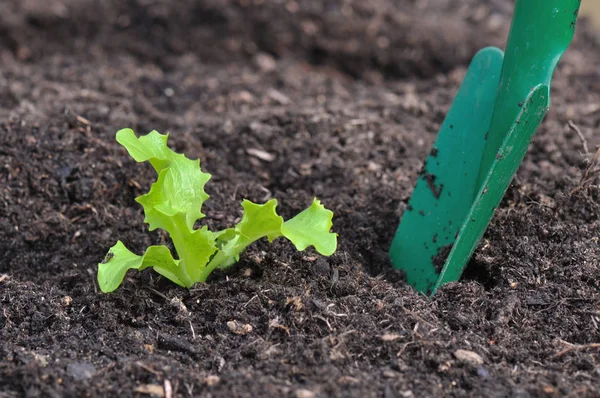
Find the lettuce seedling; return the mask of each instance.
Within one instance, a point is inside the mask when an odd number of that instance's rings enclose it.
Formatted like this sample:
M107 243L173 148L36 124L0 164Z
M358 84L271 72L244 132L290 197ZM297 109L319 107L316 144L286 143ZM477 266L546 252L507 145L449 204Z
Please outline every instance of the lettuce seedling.
M333 212L324 208L316 198L309 207L286 222L276 212L277 201L273 198L264 204L256 204L246 200L242 201L243 216L236 226L213 233L205 226L195 230L194 224L205 216L201 211L202 204L209 198L203 188L211 176L201 171L199 160L191 160L167 147L168 136L154 131L138 138L131 129L124 129L117 132L116 139L137 162L149 161L159 176L148 193L135 199L143 206L146 221L151 231L159 228L165 230L172 240L179 259L174 259L167 246L150 246L142 256L131 253L120 240L110 249L104 261L99 264L97 277L100 289L105 293L113 291L121 284L127 271L131 269L141 270L151 267L158 273L179 285L188 288L198 282L204 282L215 269L229 267L239 260L239 256L250 244L266 236L270 242L282 236L290 240L299 252L312 245L320 254L328 256L334 253L337 247L337 234L331 232Z

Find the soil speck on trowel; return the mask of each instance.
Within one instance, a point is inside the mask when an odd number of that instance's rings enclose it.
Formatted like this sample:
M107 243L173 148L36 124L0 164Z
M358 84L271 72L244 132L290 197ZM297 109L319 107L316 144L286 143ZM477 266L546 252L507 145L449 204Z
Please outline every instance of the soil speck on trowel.
M436 176L430 173L426 172L423 175L424 180L426 181L433 194L436 199L439 199L440 196L443 188L443 183L436 187L435 182Z
M448 257L452 249L453 245L454 244L446 244L448 245L443 246L438 249L438 253L434 256L432 258L432 262L434 266L435 270L438 274L441 272Z

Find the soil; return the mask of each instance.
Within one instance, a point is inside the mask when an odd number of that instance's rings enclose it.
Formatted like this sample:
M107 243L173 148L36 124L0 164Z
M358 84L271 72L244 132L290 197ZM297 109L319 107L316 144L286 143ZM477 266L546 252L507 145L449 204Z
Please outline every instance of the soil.
M587 159L581 138L567 125L570 119L579 127L591 153L600 142L600 36L583 20L554 77L552 106L461 282L447 285L431 300L413 291L389 265L387 249L418 174L470 60L479 47L504 43L510 22L511 4L505 1L317 0L298 1L226 0L126 0L2 0L0 8L0 397L226 396L357 397L485 396L490 397L600 397L600 205L597 173L581 186ZM256 243L243 255L238 265L187 291L148 271L128 273L122 287L112 294L100 294L95 279L97 265L118 238L139 254L149 245L169 242L164 234L148 231L135 197L147 191L155 177L148 164L135 164L113 138L116 130L132 126L138 133L171 131L171 147L201 161L211 175L205 222L214 229L232 226L240 216L240 200L278 198L280 211L287 218L306 207L315 195L335 213L334 229L339 235L339 251L327 259L310 250L298 253L284 241Z

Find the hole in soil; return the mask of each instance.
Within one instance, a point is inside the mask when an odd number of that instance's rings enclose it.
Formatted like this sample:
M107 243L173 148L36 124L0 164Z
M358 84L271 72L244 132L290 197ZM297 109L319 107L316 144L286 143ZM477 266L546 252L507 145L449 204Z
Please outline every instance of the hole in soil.
M309 50L308 55L309 62L315 65L321 65L325 63L325 61L329 55L327 51L321 47L315 46Z
M500 269L488 263L478 260L475 256L469 261L461 279L475 281L483 285L486 290L490 290L499 284L501 280L501 276Z

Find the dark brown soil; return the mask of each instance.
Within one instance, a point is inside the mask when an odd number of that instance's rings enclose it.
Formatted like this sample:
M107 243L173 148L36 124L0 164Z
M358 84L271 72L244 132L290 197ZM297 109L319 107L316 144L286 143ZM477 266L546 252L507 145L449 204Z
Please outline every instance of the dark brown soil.
M600 347L600 304L600 214L598 178L572 195L586 166L581 139L566 125L569 119L581 128L591 152L600 142L600 39L582 22L552 84L553 106L461 282L445 286L432 301L412 291L390 267L386 251L420 169L472 55L484 45L502 45L508 31L511 5L506 1L316 0L299 1L219 0L73 0L1 0L0 11L0 397L68 397L186 396L395 397L451 396L496 397L600 397ZM260 243L248 250L234 269L214 276L210 282L185 291L149 272L129 273L122 288L110 295L99 293L95 280L96 266L118 238L139 253L151 244L166 242L166 235L148 231L134 198L147 190L155 177L149 166L134 163L114 140L115 131L126 126L144 134L152 129L171 132L172 147L200 160L212 176L206 221L213 229L231 226L240 215L240 200L277 198L286 218L308 205L314 195L335 212L334 228L340 237L339 253L325 259L310 251L298 254L286 242ZM255 157L252 148L273 156L271 162Z

